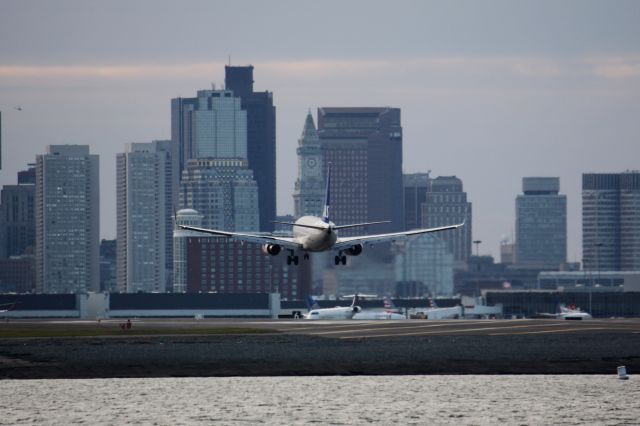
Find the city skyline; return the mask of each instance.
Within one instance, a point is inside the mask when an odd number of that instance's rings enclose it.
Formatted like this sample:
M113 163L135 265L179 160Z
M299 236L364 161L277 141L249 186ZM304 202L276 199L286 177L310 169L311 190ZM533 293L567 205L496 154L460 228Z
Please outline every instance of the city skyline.
M25 169L48 144L88 144L101 158L101 237L115 238L115 155L125 143L170 138L170 99L223 83L229 52L232 64L254 64L257 90L270 90L277 108L277 214L292 213L297 139L307 109L325 106L395 106L402 110L404 173L432 171L433 176L458 175L465 183L465 190L474 202L474 238L483 241L479 252L498 255L499 241L516 227L513 202L523 176L559 176L562 193L567 195L568 261L581 261L581 175L590 172L620 172L638 167L640 124L633 117L640 108L640 30L635 22L640 6L634 2L618 2L614 5L576 2L468 3L456 6L444 3L402 3L383 13L368 3L349 3L337 17L331 14L332 7L314 12L317 19L309 22L305 5L283 2L273 5L250 3L255 13L247 17L249 32L221 22L218 29L199 25L207 16L237 14L248 5L202 4L192 7L162 3L128 5L129 16L121 15L123 3L85 6L79 2L3 3L0 19L0 109L2 113L3 167L0 173L0 185L14 184L16 171ZM146 34L135 19L143 16L162 31ZM178 37L170 30L174 21L189 22L188 31ZM254 37L267 25L274 33L257 44ZM388 20L399 30L391 34L378 32ZM143 14L151 6L156 18ZM205 38L200 26L212 33ZM332 23L332 32L326 31L326 22Z

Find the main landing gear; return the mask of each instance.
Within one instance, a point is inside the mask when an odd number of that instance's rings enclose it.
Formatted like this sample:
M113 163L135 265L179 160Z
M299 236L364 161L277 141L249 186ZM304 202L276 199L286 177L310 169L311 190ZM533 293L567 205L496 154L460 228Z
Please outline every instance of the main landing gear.
M335 257L334 260L335 265L340 265L338 264L346 265L346 256L342 254L341 250Z

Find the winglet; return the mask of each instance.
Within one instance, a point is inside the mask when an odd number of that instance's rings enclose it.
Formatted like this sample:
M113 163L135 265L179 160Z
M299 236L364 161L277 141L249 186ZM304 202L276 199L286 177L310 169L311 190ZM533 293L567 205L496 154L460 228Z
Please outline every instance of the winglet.
M331 164L329 161L328 165L327 170L326 193L325 191L325 201L322 214L322 219L324 223L329 223L330 219L329 220L330 210L330 190L331 168Z

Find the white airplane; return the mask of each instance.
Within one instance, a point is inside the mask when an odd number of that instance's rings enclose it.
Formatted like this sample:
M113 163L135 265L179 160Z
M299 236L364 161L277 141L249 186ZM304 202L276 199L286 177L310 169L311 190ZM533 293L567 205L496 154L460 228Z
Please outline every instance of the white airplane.
M309 259L309 252L320 252L330 250L338 251L335 257L335 265L346 265L346 255L356 256L362 253L365 243L392 241L403 239L411 236L457 229L464 226L464 222L447 226L389 233L348 237L338 237L338 230L382 223L389 223L388 221L359 223L355 224L337 225L330 221L330 165L329 163L323 212L321 217L311 216L305 216L301 217L293 223L285 222L274 222L293 226L293 237L282 237L269 234L264 235L208 229L179 224L180 228L214 235L227 237L237 240L261 244L263 252L274 256L279 254L283 248L288 251L287 264L298 264L299 260L297 253L304 252L304 259Z
M384 296L384 311L372 310L363 310L354 314L352 319L357 320L404 320L406 319L405 315L401 314L390 299Z
M333 320L348 319L352 319L357 313L361 312L361 308L357 306L358 300L358 295L354 295L352 303L349 307L344 307L338 306L331 308L320 308L317 302L310 296L307 297L307 300L309 312L305 315L305 319L314 320L325 320L329 319Z
M538 313L534 317L541 318L563 319L568 320L588 320L593 318L589 313L585 312L578 308L573 305L567 306L559 305L560 313Z
M429 306L426 308L414 308L410 310L410 315L420 318L428 319L432 320L437 319L451 319L460 318L462 315L462 310L461 306L447 307L438 307L434 299L430 298L428 300Z
M560 305L560 314L558 314L558 318L561 318L567 320L585 320L592 319L592 316L588 313L583 311L579 308L573 305L568 307L564 305Z

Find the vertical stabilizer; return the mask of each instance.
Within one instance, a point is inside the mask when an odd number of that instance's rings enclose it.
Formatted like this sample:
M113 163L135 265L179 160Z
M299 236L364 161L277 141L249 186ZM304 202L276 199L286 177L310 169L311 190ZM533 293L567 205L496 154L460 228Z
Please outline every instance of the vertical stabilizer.
M330 219L329 220L330 204L330 191L331 169L331 163L328 163L327 174L326 188L325 197L325 201L322 214L322 219L324 223L329 223Z

